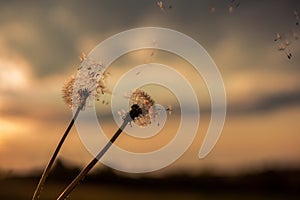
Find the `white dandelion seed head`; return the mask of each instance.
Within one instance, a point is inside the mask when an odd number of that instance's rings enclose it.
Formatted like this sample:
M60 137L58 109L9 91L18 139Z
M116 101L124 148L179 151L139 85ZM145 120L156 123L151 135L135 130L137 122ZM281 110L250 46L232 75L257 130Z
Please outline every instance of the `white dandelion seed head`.
M66 102L68 106L74 109L80 107L83 109L87 106L90 106L92 101L99 100L100 96L109 91L106 85L106 79L108 76L107 72L104 71L105 68L103 64L96 62L89 58L84 58L83 61L77 71L76 76L71 79L65 85L63 89L63 97Z

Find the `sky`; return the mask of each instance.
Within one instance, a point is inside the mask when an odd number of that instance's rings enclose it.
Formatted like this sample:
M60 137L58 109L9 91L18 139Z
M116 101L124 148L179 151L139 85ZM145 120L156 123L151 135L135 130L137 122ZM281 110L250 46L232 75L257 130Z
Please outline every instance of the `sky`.
M197 136L188 151L174 163L161 172L186 169L200 170L211 169L218 171L231 172L273 166L293 167L299 166L300 138L299 131L300 103L300 48L299 41L293 37L293 32L297 31L294 10L300 11L300 4L298 0L260 1L239 0L239 5L229 12L228 7L230 1L163 0L166 5L172 5L172 9L161 10L154 0L129 0L123 1L111 0L89 1L0 1L0 170L20 173L42 168L47 162L68 123L72 117L72 112L62 100L62 87L65 82L76 70L80 63L79 58L82 52L88 53L97 45L109 37L120 32L139 27L162 27L172 29L188 35L204 47L218 67L223 79L227 97L227 116L222 134L216 146L206 158L199 160L197 155L209 123L209 98L203 79L193 73L191 66L183 60L166 52L155 51L154 57L149 56L151 51L134 52L117 59L110 67L109 85L113 85L123 73L146 60L166 64L180 71L191 81L191 85L198 91L197 96L201 100L200 105L204 109ZM92 158L80 140L77 131L73 129L60 154L61 158L71 163L83 166ZM117 144L130 150L145 152L163 146L168 137L156 138L152 142L136 141L124 135ZM98 105L106 117L103 119L104 129L109 133L116 129L116 125L109 116L109 106ZM180 113L176 108L169 118L168 131L173 130L178 126L178 117ZM284 51L278 51L278 45L287 40L291 43ZM173 97L165 95L161 100L163 104L169 102L164 100L169 98L175 109L177 104ZM281 42L274 41L278 32L282 37ZM159 100L159 88L152 93ZM107 101L114 97L107 95L103 98ZM286 53L292 53L292 58L288 59Z

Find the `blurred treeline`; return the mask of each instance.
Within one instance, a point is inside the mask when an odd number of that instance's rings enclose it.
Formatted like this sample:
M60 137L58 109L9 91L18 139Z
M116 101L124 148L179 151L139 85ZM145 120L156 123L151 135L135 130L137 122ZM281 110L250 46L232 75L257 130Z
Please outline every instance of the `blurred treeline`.
M235 175L222 175L209 172L203 172L196 175L192 175L185 173L175 173L167 175L151 177L149 176L132 177L105 167L103 167L88 176L81 185L79 185L71 195L69 199L106 199L120 199L124 200L129 199L175 199L205 199L209 200L220 199L296 199L300 199L300 169L272 169L256 170L251 172ZM41 172L31 174L26 176L6 175L0 173L0 199L6 200L31 199L34 189L38 182ZM55 199L58 195L67 185L81 170L77 167L69 167L59 160L52 171L48 179L42 194L41 199Z

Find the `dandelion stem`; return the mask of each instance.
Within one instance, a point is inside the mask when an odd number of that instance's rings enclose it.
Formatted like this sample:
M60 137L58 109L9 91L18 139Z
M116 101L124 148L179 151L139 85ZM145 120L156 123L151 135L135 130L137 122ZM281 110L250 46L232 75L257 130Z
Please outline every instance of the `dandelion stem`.
M40 198L40 195L42 191L44 183L45 183L46 179L48 176L54 162L66 138L78 116L80 111L82 108L82 106L79 106L77 109L75 114L72 119L70 123L57 146L54 152L45 169L42 175L34 193L32 200L36 200Z
M66 199L71 192L75 189L75 187L81 183L88 173L96 164L98 162L111 146L122 132L128 123L132 120L129 114L128 114L125 119L123 123L119 129L118 129L110 140L98 154L80 173L69 185L62 193L57 199L58 200L62 200Z

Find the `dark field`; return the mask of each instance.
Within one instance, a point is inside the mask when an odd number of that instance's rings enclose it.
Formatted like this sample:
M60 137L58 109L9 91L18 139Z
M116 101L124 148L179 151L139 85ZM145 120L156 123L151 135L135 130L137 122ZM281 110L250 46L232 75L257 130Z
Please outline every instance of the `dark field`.
M278 200L296 200L300 199L300 170L266 170L259 172L245 174L237 176L218 176L210 174L200 174L196 176L191 176L180 174L159 178L130 178L123 175L116 175L111 169L104 169L93 174L86 178L82 184L77 187L69 197L70 200L94 200L98 199L111 200L115 200L119 199L126 200L130 200L141 199L146 200L154 199L193 200L203 199L210 200L220 199L229 200L238 200L242 199L247 200ZM0 179L0 200L30 200L39 179L38 175L27 177L10 177ZM69 169L60 163L58 163L47 181L40 199L56 199L59 194L79 171L77 168Z
M243 192L220 192L216 191L206 192L201 192L201 189L192 191L165 189L160 190L156 188L133 188L118 186L110 186L90 184L84 183L77 188L71 195L69 199L74 200L84 200L82 199L93 200L103 199L106 200L116 200L120 199L125 200L141 199L146 200L155 199L194 200L202 199L213 200L222 199L226 200L241 199L250 200L255 199L260 200L280 200L284 199L289 200L298 200L300 196L284 194L259 194ZM0 200L22 200L31 199L36 183L35 181L23 180L8 180L0 182ZM52 183L47 185L41 199L49 200L56 198L64 185L57 183Z

